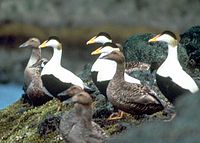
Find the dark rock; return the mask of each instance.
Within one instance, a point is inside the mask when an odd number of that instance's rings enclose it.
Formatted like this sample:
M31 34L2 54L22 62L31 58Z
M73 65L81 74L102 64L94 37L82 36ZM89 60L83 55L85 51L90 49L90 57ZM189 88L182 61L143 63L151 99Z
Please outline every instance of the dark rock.
M55 131L59 128L60 120L61 117L59 116L54 116L46 118L43 122L42 121L38 127L38 132L40 136L43 136Z
M190 28L184 32L185 33L180 34L181 39L180 42L184 48L185 48L187 53L189 57L189 64L194 67L198 67L199 69L200 65L200 26L194 26Z
M126 61L130 62L131 61L138 61L146 63L151 64L151 70L155 70L163 63L167 56L167 50L168 48L166 43L162 42L148 43L148 40L156 35L154 34L136 34L127 39L124 44L124 54L126 58ZM179 60L181 64L184 68L187 66L188 58L187 54L184 48L181 47L181 45L179 45L178 50L179 56Z
M128 143L137 142L141 143L145 142L151 143L160 142L164 143L173 142L173 143L178 142L184 143L193 142L198 142L199 140L198 133L199 135L200 129L199 125L200 115L198 110L200 103L200 92L199 92L194 95L190 96L185 96L179 99L178 98L177 107L177 116L173 121L169 122L158 122L158 121L146 124L144 124L138 127L134 127L126 132L126 133L116 136L109 140L108 143L120 143L124 142Z

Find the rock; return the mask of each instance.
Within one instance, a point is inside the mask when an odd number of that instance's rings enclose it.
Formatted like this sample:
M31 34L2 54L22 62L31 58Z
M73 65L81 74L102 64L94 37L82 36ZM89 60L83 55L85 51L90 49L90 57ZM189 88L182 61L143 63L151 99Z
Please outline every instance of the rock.
M200 68L200 26L194 26L190 28L184 32L185 33L180 34L181 39L180 42L184 48L185 48L189 58L189 62L191 66L195 67Z
M60 122L60 118L62 117L59 116L51 116L53 117L49 117L47 118L39 124L38 129L38 134L41 136L43 136L55 131L58 130Z
M148 40L156 35L154 34L150 34L146 33L148 34L136 34L132 36L125 41L124 46L124 54L128 62L131 61L138 61L146 63L151 64L151 70L156 70L163 62L166 59L167 55L167 50L168 48L166 43L162 42L148 43ZM179 60L181 64L184 68L186 68L188 60L188 57L186 52L184 48L183 49L181 45L179 45L178 50L179 56Z
M166 143L170 142L172 143L179 142L183 143L194 142L198 142L199 140L198 133L199 135L200 129L199 125L200 115L198 110L200 103L200 92L199 92L194 95L190 96L190 95L182 97L183 98L178 99L177 106L177 116L173 121L169 122L158 122L158 121L146 124L142 124L144 125L138 127L134 127L126 132L126 133L116 136L109 140L108 143L120 143L124 142L129 143L135 142L144 143L149 142L147 143L152 143L159 142Z

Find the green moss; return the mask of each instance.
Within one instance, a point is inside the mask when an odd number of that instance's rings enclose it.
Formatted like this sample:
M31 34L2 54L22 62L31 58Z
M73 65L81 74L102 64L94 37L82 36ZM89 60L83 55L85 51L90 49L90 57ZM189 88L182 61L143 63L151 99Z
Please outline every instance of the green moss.
M29 108L23 107L23 104L19 101L3 110L0 113L0 135L1 137L0 142L34 142L40 142L44 143L47 142L51 142L53 139L56 143L61 141L56 141L56 136L59 136L58 135L57 131L44 137L40 137L38 133L37 132L38 126L46 117L59 114L59 112L56 112L57 108L57 102L56 100L52 100L42 106L28 109ZM68 111L68 107L64 109Z

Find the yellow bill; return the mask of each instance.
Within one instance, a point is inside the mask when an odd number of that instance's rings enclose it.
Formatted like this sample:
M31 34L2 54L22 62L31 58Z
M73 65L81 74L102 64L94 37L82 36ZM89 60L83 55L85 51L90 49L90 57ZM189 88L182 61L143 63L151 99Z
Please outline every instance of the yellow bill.
M101 51L102 47L101 47L97 49L90 54L93 55L101 54Z
M40 48L44 48L48 46L46 46L47 40L43 42L39 47Z
M148 40L148 42L156 42L158 37L160 37L160 34L159 34L154 37Z
M87 43L87 45L95 43L96 36L95 36L88 41L87 41L86 45Z

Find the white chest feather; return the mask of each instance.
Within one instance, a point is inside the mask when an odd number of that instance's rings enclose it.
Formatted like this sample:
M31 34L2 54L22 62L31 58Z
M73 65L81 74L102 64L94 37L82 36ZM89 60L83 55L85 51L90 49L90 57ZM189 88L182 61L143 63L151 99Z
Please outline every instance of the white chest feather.
M170 77L172 80L174 82L183 88L186 89L190 90L193 93L199 90L198 87L195 82L182 68L178 60L177 53L177 48L171 47L169 47L168 52L168 56L166 60L164 62L159 68L157 71L157 74L163 77Z
M97 77L97 81L102 81L111 80L116 72L117 64L116 62L111 60L105 59L97 59L93 65L91 71L95 71L98 72ZM132 83L136 83L140 84L140 81L139 80L132 77L125 73L124 75L125 81Z
M77 85L83 88L84 88L83 83L83 81L77 76L70 71L64 68L60 65L61 57L62 52L57 52L59 51L54 50L54 54L53 56L50 60L44 67L41 73L41 75L48 75L52 74L53 75L61 81L67 83L71 83L75 85Z

